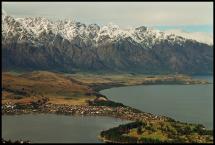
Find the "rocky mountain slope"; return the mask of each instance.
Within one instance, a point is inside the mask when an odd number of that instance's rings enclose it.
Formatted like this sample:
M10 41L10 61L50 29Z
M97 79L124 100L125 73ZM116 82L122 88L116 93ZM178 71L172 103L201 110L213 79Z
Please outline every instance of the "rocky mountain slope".
M173 34L169 34L143 26L136 28L123 29L116 25L110 24L104 26L100 26L96 24L92 24L86 25L79 22L68 20L62 20L54 21L41 17L15 18L4 13L2 15L2 64L3 70L19 69L24 70L47 70L69 72L79 71L114 72L152 73L175 73L198 74L211 74L213 71L213 45L199 42L195 40L181 37Z

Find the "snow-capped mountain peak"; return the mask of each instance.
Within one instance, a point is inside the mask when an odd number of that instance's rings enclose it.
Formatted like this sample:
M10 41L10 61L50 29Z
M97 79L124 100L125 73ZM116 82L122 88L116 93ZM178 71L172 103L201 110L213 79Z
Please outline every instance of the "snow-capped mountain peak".
M172 34L173 34L183 37L187 39L192 39L202 43L207 43L205 44L213 45L213 36L207 33L201 32L186 32L179 29L171 29L173 30L168 30L164 31L165 33L169 35Z
M112 23L102 26L95 24L91 24L87 25L73 20L59 20L53 21L43 17L14 18L3 11L2 24L2 54L3 52L2 64L4 69L14 68L18 68L30 70L34 70L73 71L85 70L94 71L119 71L143 73L171 73L188 73L192 74L199 73L211 73L213 69L213 46L197 42L200 39L186 35L182 35L178 32L170 33L157 30L153 28L143 26L135 28L122 28Z
M135 28L121 28L117 25L112 23L102 26L96 24L92 24L86 25L82 23L67 19L67 20L52 21L46 18L42 17L13 18L13 17L7 15L7 14L3 9L2 14L2 24L3 26L2 33L6 39L8 36L12 37L12 35L17 35L18 39L22 40L22 39L26 40L28 37L28 40L37 41L42 39L46 40L52 38L42 38L45 37L53 37L59 34L63 38L72 41L78 37L84 40L88 39L90 41L99 42L99 40L103 40L104 38L108 38L112 41L119 40L125 38L131 38L135 42L145 46L152 46L156 43L158 43L163 40L166 39L173 42L180 43L185 41L185 39L192 39L199 42L208 44L212 45L212 38L207 35L202 35L202 33L187 33L180 31L171 31L171 30L163 32L149 27L142 26Z

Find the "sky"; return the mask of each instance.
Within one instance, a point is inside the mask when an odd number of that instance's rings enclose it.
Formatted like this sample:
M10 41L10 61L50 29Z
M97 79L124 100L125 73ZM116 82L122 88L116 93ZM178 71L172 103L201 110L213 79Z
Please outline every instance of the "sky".
M104 25L110 23L110 22L118 25L122 27L130 27L147 26L151 26L161 30L176 29L180 29L184 31L193 32L200 32L213 33L213 2L2 2L2 7L6 13L15 17L27 17L31 16L36 17L40 16L55 20L58 19L72 19L87 24L96 23L100 25Z

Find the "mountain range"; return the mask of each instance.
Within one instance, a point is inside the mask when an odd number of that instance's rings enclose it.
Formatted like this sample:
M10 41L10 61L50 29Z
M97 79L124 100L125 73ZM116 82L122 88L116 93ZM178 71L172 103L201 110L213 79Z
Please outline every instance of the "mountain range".
M43 17L37 17L15 18L3 12L2 15L2 66L3 70L45 70L67 72L77 72L81 71L94 72L120 72L157 74L170 73L199 74L213 74L213 44L202 41L193 37L179 35L172 33L159 31L149 27L142 26L135 28L121 28L117 25L111 23L103 26L92 24L87 25L73 20L58 20L54 21Z

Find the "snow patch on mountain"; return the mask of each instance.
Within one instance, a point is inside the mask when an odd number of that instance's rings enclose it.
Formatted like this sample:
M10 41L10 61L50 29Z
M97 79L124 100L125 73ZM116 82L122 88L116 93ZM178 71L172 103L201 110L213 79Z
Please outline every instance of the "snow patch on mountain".
M213 36L207 33L203 32L186 32L179 29L173 29L164 31L166 34L171 35L169 34L174 34L185 38L188 39L192 39L202 43L207 43L205 44L213 45Z
M15 18L8 16L5 11L2 11L2 34L5 39L14 37L18 37L18 40L26 40L34 42L38 41L39 42L43 40L45 41L50 40L58 36L59 36L70 41L77 39L77 38L87 42L90 41L96 45L101 42L105 39L109 39L111 41L116 41L122 39L129 39L132 43L132 41L140 44L148 48L152 48L154 44L161 42L159 41L167 40L173 43L177 43L181 45L186 39L190 39L195 40L199 42L206 43L211 45L213 44L213 40L211 36L199 32L189 33L178 30L173 30L161 31L148 27L143 26L136 28L120 28L119 26L112 23L102 26L95 24L86 25L82 23L71 20L64 20L52 21L46 18L40 17Z

